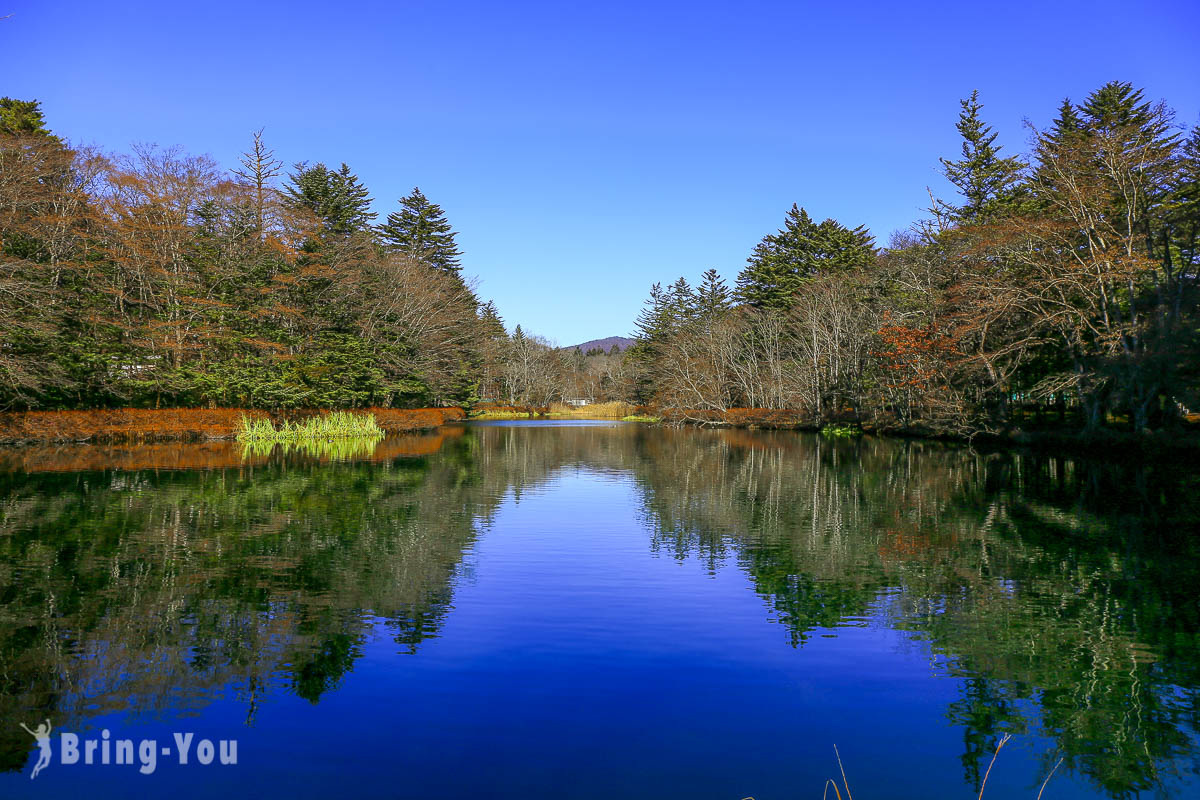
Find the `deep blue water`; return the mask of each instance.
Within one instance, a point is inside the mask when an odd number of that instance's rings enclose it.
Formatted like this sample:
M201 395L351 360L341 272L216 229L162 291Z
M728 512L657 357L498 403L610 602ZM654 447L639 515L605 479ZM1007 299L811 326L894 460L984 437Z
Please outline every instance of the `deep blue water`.
M990 771L985 798L1034 798L1045 775L1062 758L1044 797L1199 796L1196 477L1186 469L1089 463L890 440L830 441L805 434L666 430L631 424L494 423L385 443L374 454L343 462L307 453L238 455L194 444L151 455L184 470L120 460L107 470L77 449L0 459L0 687L0 797L328 797L785 798L818 796L827 778L840 778L835 744L856 798L974 797L1001 734L1013 733ZM150 776L133 765L59 763L59 733L97 739L106 728L112 737L170 745L174 732L237 741L237 765L181 765L161 754ZM33 781L34 740L16 725L45 718L54 726L52 763Z

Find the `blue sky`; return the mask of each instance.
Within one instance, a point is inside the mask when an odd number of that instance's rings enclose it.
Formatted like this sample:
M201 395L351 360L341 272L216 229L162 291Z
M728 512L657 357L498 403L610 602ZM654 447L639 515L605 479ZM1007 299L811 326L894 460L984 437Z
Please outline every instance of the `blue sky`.
M259 126L283 161L347 162L371 190L381 219L415 184L444 207L463 248L465 271L478 277L480 296L495 299L505 319L565 344L628 332L650 284L717 268L732 283L752 246L798 201L816 217L867 225L882 243L923 213L927 187L949 196L936 158L955 153L957 100L977 87L990 121L1011 153L1028 148L1023 119L1044 125L1065 95L1078 100L1108 79L1130 80L1176 108L1184 125L1200 123L1200 4L1193 2L1057 2L996 4L911 2L455 2L323 3L293 2L115 3L0 0L1 94L42 101L51 128L69 139L121 152L133 142L177 144L231 166Z

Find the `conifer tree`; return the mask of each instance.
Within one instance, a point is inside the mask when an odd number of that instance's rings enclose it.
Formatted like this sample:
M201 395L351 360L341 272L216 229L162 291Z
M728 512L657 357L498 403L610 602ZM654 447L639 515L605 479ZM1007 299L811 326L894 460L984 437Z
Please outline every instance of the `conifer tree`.
M654 283L651 288L649 296L646 300L635 321L635 338L641 343L649 343L661 338L669 329L669 294L662 289L661 283Z
M391 213L379 231L386 245L395 251L405 253L439 270L456 273L461 269L460 252L455 241L456 236L439 205L431 202L416 186L411 193L400 201L402 210Z
M56 138L45 125L43 114L38 101L24 101L3 96L0 100L0 135L13 136L39 135Z
M1065 98L1059 106L1058 115L1052 122L1048 130L1040 137L1039 148L1043 155L1051 155L1072 149L1085 134L1085 124L1076 107L1069 98ZM1037 165L1034 171L1034 182L1041 188L1053 185L1055 178L1047 168L1044 157Z
M956 222L982 222L1013 205L1020 193L1019 188L1025 165L1018 157L1000 157L1001 147L995 144L998 134L988 125L981 120L979 113L982 107L978 100L978 91L973 91L969 98L960 101L961 109L956 127L963 140L961 160L940 159L946 178L956 186L966 201L962 206L956 207L941 204L936 211L948 214Z
M711 321L730 308L730 293L723 279L715 269L708 269L702 276L702 282L696 290L696 304L699 316L706 321Z
M507 333L502 319L494 302L490 300L479 306L478 313L481 331L486 338L507 338Z
M873 239L863 226L850 229L830 218L817 225L804 209L794 204L786 217L784 227L776 233L766 236L755 248L737 280L737 295L740 300L755 307L786 308L792 305L797 294L810 279L821 273L861 268L870 264L874 257Z
M674 329L694 318L697 311L696 296L692 288L682 275L669 289L669 325Z
M289 175L289 184L285 190L288 202L294 207L306 210L314 214L321 223L325 234L340 237L367 230L376 214L370 211L371 199L367 190L344 162L338 171L329 170L322 162L310 167L302 162L295 165L294 172Z
M1069 98L1064 98L1059 107L1058 117L1053 121L1051 129L1052 135L1059 139L1063 139L1082 134L1084 124L1075 107Z

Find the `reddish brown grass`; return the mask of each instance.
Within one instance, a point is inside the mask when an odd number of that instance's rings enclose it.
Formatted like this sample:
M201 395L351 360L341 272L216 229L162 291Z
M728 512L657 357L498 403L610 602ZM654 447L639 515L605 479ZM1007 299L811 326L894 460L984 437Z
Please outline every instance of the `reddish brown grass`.
M530 416L543 416L549 413L549 407L522 406L493 403L479 403L472 408L472 414L480 416L491 414L518 414Z
M120 444L94 444L72 443L5 449L0 449L0 471L33 473L114 470L159 470L220 469L257 466L268 462L272 456L254 451L236 442L225 440L196 442L160 442ZM403 434L380 440L369 455L357 460L377 462L432 455L438 452L447 440L463 435L462 428L448 427L435 432Z
M704 422L741 427L760 427L781 428L798 427L811 424L811 420L802 411L781 409L731 408L723 412L714 410L688 410L684 411L665 409L657 413L666 421L681 422Z
M314 410L281 412L228 408L211 409L121 409L103 410L0 413L0 443L93 441L98 442L138 441L143 442L182 440L187 441L233 438L241 416L270 418L274 421L302 418L323 412ZM449 421L463 420L463 411L456 408L398 409L371 408L363 411L375 414L377 422L388 433L433 429Z

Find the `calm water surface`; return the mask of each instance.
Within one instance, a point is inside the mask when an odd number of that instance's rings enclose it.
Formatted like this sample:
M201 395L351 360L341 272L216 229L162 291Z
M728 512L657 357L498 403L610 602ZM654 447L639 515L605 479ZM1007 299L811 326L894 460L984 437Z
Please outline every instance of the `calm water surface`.
M1060 460L894 440L831 441L804 434L657 429L633 424L498 423L323 452L243 452L234 444L46 448L0 451L0 797L325 797L814 798L837 772L836 743L857 799L974 797L1000 736L1014 734L992 767L985 798L1034 798L1045 775L1062 759L1044 798L1200 797L1200 480L1193 469ZM171 743L173 732L238 741L238 765L187 765L161 755L151 776L130 765L59 764L59 732L98 739L106 728L112 737ZM38 750L19 722L53 724L51 764L30 781Z

